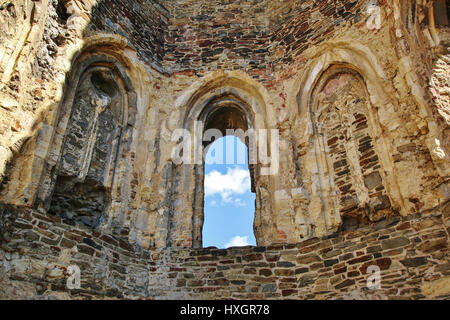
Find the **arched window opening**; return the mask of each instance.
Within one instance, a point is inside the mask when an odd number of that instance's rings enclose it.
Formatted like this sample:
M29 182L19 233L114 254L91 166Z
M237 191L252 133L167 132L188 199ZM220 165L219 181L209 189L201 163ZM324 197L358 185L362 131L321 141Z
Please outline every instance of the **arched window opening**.
M242 182L252 192L257 194L255 186L256 142L253 126L253 114L248 104L231 93L222 92L206 101L194 118L200 130L202 144L201 149L201 164L195 164L196 191L194 197L193 238L193 247L200 247L210 246L223 247L247 244L255 244L254 233L250 230L255 228L256 215L255 206L255 197L247 193L246 202L241 199L233 198L233 208L228 210L222 205L230 205L232 200L226 194L222 195L216 194L217 198L213 203L209 197L211 190L204 182L210 183L211 174L226 180L232 180L240 176ZM210 207L206 209L210 212L222 212L222 218L226 211L231 212L240 207L242 212L245 206L249 212L241 214L240 218L251 216L244 225L248 226L244 234L233 234L234 242L229 239L213 243L203 237L205 218L205 204ZM231 194L239 181L233 180L225 192ZM220 214L209 214L207 218L220 218ZM237 232L240 227L237 220L234 231ZM210 230L210 226L206 225L205 231ZM212 219L207 219L207 223L213 223ZM212 168L208 164L217 166Z
M205 202L210 200L205 195L205 162L208 152L214 153L218 148L213 142L227 136L236 137L246 146L248 151L247 156L248 166L244 168L249 171L250 189L255 195L253 199L254 203L253 224L253 232L257 245L264 245L274 238L274 225L272 220L269 187L270 181L266 171L262 170L266 164L260 161L261 145L264 138L256 139L261 130L267 128L260 98L253 97L247 92L239 88L225 85L214 89L210 87L206 88L187 101L189 106L183 122L184 130L179 130L184 136L178 138L172 157L170 176L170 184L168 190L172 200L168 209L167 219L160 222L168 226L165 241L166 247L189 247L200 248L210 245L206 238L203 244L203 235L205 219ZM223 171L218 174L227 175L228 167L223 167ZM216 247L223 247L230 241L226 243L216 243ZM229 152L224 152L223 157L230 157ZM237 234L233 236L247 236ZM235 166L230 166L231 171Z
M203 247L214 246L220 248L224 248L236 246L257 245L253 231L255 204L255 195L251 191L251 177L249 169L247 146L235 136L226 136L215 141L209 145L205 158L205 194L203 236Z

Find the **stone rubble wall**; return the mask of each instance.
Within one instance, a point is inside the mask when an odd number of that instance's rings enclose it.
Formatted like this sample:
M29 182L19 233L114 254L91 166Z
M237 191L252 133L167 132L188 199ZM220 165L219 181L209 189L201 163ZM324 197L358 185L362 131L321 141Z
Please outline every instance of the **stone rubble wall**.
M90 13L91 18L89 26L84 31L84 37L101 32L118 34L127 38L145 62L163 73L162 65L166 50L166 34L168 33L170 13L166 7L166 1L138 1L134 0L104 1L89 1L97 3Z
M306 50L334 37L336 31L354 26L358 28L365 24L366 10L369 1L313 1L301 2L290 0L277 1L255 0L233 1L225 3L221 1L208 1L207 3L189 0L171 1L167 4L172 16L168 30L164 66L170 72L189 72L201 75L215 69L243 70L269 87L278 79L276 73L285 72L285 67L298 60L302 60L301 54Z
M333 184L324 183L343 162L326 164L331 148L320 147L315 108L319 82L334 81L326 76L336 67L361 79L361 87L357 94L365 100L369 142L361 140L377 171L368 180L381 213L357 227L355 233L384 223L384 219L402 219L440 207L449 197L448 178L450 174L449 157L449 28L434 26L430 14L433 1L424 0L394 1L305 1L283 0L183 1L24 0L10 1L0 0L0 202L45 212L52 199L64 139L75 100L68 98L90 62L121 72L117 79L126 90L127 107L132 106L115 167L110 169L116 179L105 184L100 197L108 199L101 225L96 231L71 226L88 234L105 233L144 248L187 247L198 246L203 213L194 209L199 191L195 173L173 165L171 134L184 126L190 112L206 97L214 98L224 93L238 95L252 110L258 128L278 129L280 133L280 152L279 173L275 176L256 176L254 183L258 201L255 210L255 227L258 244L268 246L272 243L296 244L307 239L321 238L340 231L344 225ZM160 266L185 251L163 250L164 261L153 262ZM351 190L346 182L339 191L360 195L364 189ZM131 296L152 296L144 291L122 294ZM349 181L358 175L343 169ZM17 285L34 287L33 282L19 281ZM147 270L147 263L139 264L138 269ZM59 218L47 216L52 222L60 223ZM325 91L339 88L330 84ZM52 246L61 249L60 240ZM345 100L337 106L345 108ZM408 237L408 246L415 245ZM282 294L281 287L273 294Z
M257 223L273 230L261 233L269 236L260 243L277 241L296 242L306 237L334 232L341 222L339 217L329 218L330 212L318 202L326 202L327 192L318 180L315 140L310 107L313 83L334 64L356 70L365 82L371 105L373 147L385 149L379 157L387 179L389 201L398 214L405 215L436 206L448 197L448 163L446 119L448 97L442 87L448 67L444 56L436 61L436 73L431 70L433 52L427 45L426 36L414 33L402 13L409 6L382 2L373 8L366 2L309 2L298 4L285 0L277 5L262 1L241 1L220 5L216 2L206 4L168 1L165 8L157 2L131 3L92 1L24 1L4 6L1 13L7 27L2 65L1 112L0 170L2 177L2 200L7 203L35 206L48 200L41 193L52 194L51 183L44 171L53 171L60 155L55 147L64 136L65 127L60 125L69 115L61 115L63 101L73 82L68 81L77 71L74 60L100 52L119 60L135 92L137 115L130 135L131 147L123 157L130 160L122 169L127 175L112 188L115 193L105 228L122 223L130 228L130 238L147 246L165 246L173 197L171 189L177 177L172 177L171 153L175 144L169 138L176 128L181 128L190 107L188 102L211 89L226 85L247 91L249 100L261 99L264 128L281 130L280 174L259 184L261 194L268 194L263 200L272 204L271 212L262 213ZM209 54L217 48L231 47L230 55ZM20 27L31 30L27 38L17 38L21 32L10 32ZM193 203L189 196L177 210L185 212ZM423 21L419 23L425 35L431 32ZM188 234L179 243L193 243ZM125 194L121 193L124 184L132 186ZM272 46L283 51L278 58ZM136 153L138 145L149 151ZM302 36L311 34L312 38L305 42ZM301 49L284 49L301 44ZM235 72L231 77L224 76L224 72ZM426 84L432 78L430 93ZM193 58L205 54L209 59ZM324 33L320 20L329 32ZM225 47L224 38L232 42ZM267 35L258 40L259 32ZM329 219L329 227L322 221ZM171 66L171 59L178 63ZM11 70L9 60L14 62Z
M450 299L450 261L448 256L450 223L450 208L449 203L424 213L401 218L393 218L356 231L339 233L322 238L314 238L295 244L275 244L265 247L237 247L226 249L209 248L199 249L143 249L111 233L95 231L62 223L60 219L28 209L6 206L1 207L0 286L0 298L5 299L185 299L379 299ZM81 269L81 289L67 289L68 267L75 264ZM378 266L381 273L381 288L369 291L367 284L373 274L369 266Z

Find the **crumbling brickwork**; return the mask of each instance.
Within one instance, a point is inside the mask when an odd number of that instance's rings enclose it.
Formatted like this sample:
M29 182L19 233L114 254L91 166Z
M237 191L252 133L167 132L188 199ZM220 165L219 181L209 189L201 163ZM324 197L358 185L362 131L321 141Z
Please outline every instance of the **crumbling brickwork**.
M0 284L6 298L58 296L64 298L317 298L448 298L449 186L449 38L448 0L354 1L235 0L226 1L0 0L0 151L1 255ZM257 151L268 147L274 160L269 164L259 161L251 165L252 192L256 194L254 232L259 247L227 250L202 249L204 186L204 163L178 163L174 153L179 143L174 137L179 128L202 137L213 126L221 132L231 129L267 130L271 134L254 144ZM82 290L72 292L63 286L71 262L83 269ZM380 267L385 283L375 292L365 290L368 264ZM270 147L276 136L277 152Z
M337 200L339 213L345 224L359 224L359 222L366 224L370 221L377 221L390 215L391 206L389 198L386 193L382 177L380 173L381 168L378 153L373 142L373 134L369 122L367 93L363 83L356 75L345 71L338 71L333 72L332 76L327 78L320 92L316 93L316 101L313 106L314 110L316 134L318 138L319 149L323 155L328 153L324 160L324 164L332 177L332 193L339 195Z
M3 262L0 271L3 280L0 284L0 298L69 299L134 299L141 298L164 299L215 299L219 298L252 299L415 299L448 298L450 264L448 260L448 231L444 227L450 218L448 205L420 216L414 215L404 218L397 217L351 232L331 235L324 238L314 238L295 244L276 244L265 247L183 249L158 249L146 250L131 244L125 239L107 232L94 232L86 228L64 224L61 219L30 210L5 207L1 209L3 241L7 241L0 252ZM82 283L81 289L68 290L66 286L69 265L80 266ZM371 266L378 266L381 273L381 288L372 291L366 287L372 273L366 269Z

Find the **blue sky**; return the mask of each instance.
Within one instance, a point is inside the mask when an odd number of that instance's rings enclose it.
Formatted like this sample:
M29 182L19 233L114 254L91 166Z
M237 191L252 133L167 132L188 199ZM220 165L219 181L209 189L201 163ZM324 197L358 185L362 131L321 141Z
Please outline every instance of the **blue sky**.
M214 246L220 248L224 248L232 246L257 245L253 232L254 210L255 195L250 190L250 177L248 168L247 153L247 148L239 139L233 136L227 136L214 142L209 149L205 159L205 202L204 209L205 217L203 231L203 247Z

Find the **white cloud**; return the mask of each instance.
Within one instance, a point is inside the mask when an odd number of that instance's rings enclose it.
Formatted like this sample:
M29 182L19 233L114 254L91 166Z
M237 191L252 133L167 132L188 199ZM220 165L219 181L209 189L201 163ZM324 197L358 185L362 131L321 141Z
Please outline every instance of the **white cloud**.
M217 206L217 201L216 200L212 200L211 202L210 200L210 206L215 207Z
M244 169L238 168L228 168L226 174L223 174L216 170L214 170L207 174L205 178L205 197L216 195L217 194L221 196L223 203L233 203L234 201L232 197L233 195L238 194L242 195L250 190L250 178L249 171ZM242 204L242 201L234 204L240 205Z
M249 236L243 236L245 237L238 236L234 236L229 242L225 244L225 248L232 247L247 246L249 245L248 240Z
M237 207L244 207L248 204L242 200L243 199L237 198L234 201L234 205Z

